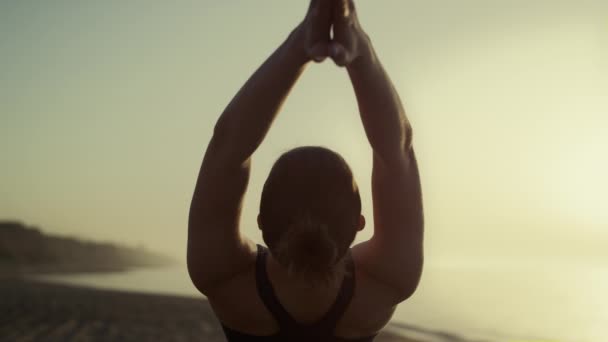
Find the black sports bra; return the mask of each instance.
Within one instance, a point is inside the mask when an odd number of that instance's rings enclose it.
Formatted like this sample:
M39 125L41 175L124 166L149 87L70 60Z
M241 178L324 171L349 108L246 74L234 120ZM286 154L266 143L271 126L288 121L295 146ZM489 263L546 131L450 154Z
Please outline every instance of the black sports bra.
M279 332L269 336L261 336L249 335L233 330L222 324L224 332L229 342L276 342L291 341L295 342L302 341L339 342L372 342L377 335L354 339L346 339L333 336L333 332L339 320L344 313L353 296L355 287L354 264L350 252L347 259L348 274L343 280L336 300L327 313L319 320L312 324L303 325L296 322L294 318L289 314L279 301L268 278L266 270L266 259L268 251L265 247L258 244L256 264L256 282L258 293L264 304L279 324Z

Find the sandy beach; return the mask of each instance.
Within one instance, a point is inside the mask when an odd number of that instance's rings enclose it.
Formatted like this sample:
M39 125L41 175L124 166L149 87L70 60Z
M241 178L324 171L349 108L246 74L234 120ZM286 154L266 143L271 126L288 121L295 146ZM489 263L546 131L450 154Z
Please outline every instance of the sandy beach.
M101 290L58 285L13 278L0 279L0 341L82 341L86 342L99 341L207 341L214 342L226 341L218 322L205 299ZM414 342L413 340L397 336L387 331L381 333L375 341L381 342Z

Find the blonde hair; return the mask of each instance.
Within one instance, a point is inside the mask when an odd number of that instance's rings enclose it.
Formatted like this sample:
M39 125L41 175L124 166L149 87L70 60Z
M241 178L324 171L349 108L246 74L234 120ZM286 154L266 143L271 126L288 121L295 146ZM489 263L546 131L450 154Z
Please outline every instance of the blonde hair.
M338 285L339 281L347 274L347 270L344 256L340 256L338 247L329 234L329 228L327 224L319 222L308 213L299 217L287 228L287 232L280 238L275 249L277 261L287 269L289 276L301 280L312 287Z

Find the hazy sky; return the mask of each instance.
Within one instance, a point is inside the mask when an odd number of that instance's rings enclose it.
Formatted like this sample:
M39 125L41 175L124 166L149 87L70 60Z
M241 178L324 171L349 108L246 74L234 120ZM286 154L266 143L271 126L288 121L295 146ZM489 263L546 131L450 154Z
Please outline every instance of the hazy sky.
M17 219L55 233L147 246L180 257L184 257L189 203L202 157L217 118L241 85L302 19L308 1L257 0L101 1L9 1L0 2L0 219ZM608 239L608 1L451 1L359 0L360 18L404 101L413 127L425 198L427 256L438 262L452 257L499 258L512 256L575 257L598 261L608 259L605 247ZM372 223L370 195L371 154L361 125L352 89L345 72L329 62L308 67L261 148L254 156L253 173L242 220L245 233L258 242L262 241L255 222L261 187L274 160L285 150L301 145L325 145L343 154L352 167L362 191L365 214ZM371 225L356 240L370 238Z

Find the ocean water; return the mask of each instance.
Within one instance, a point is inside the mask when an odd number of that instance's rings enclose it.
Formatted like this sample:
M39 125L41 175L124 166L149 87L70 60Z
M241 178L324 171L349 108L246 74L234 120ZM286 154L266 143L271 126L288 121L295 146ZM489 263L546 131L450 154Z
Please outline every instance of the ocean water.
M608 265L594 265L559 262L551 263L537 262L491 264L454 263L427 267L425 274L416 294L396 310L396 319L425 327L435 327L470 339L495 341L522 342L608 342Z
M608 265L549 263L490 263L451 262L426 265L423 278L415 295L407 301L399 305L390 326L408 335L418 335L428 341L448 342L465 341L526 342L608 342ZM140 269L117 273L86 273L74 275L53 275L37 277L42 280L90 287L151 293L168 294L204 298L190 282L185 266L170 268Z

